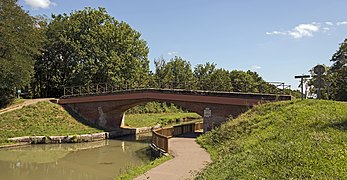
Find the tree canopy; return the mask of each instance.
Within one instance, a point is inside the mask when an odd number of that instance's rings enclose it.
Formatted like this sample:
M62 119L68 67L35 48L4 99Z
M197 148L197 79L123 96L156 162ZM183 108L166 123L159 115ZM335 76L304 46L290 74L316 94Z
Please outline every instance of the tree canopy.
M331 95L330 95L333 99L346 101L347 99L347 62L346 58L347 54L347 40L346 38L339 48L337 52L333 54L331 60L333 63L329 70L329 79L331 83Z
M0 3L0 107L9 102L15 95L16 89L20 89L28 85L30 82L33 71L33 66L34 62L33 57L37 55L40 51L40 47L42 43L40 22L36 19L32 17L18 6L16 0L2 0Z
M141 34L130 27L127 23L118 21L109 15L104 8L94 9L88 7L83 10L73 12L69 15L65 14L61 15L53 15L46 32L47 42L44 49L43 55L37 59L36 66L37 71L34 84L38 93L41 96L57 96L62 95L63 86L84 85L91 83L117 83L127 81L131 81L132 84L137 83L147 83L149 71L149 62L147 57L149 50L145 41L141 38Z
M322 77L323 82L323 86L321 90L323 99L330 99L342 101L347 101L347 45L347 39L345 39L343 43L342 43L337 51L333 54L331 59L329 60L334 63L329 67L330 66L323 65L325 68L325 72ZM309 81L309 85L311 85L310 92L312 94L316 94L317 92L316 88L318 88L318 87L317 83L315 83L317 78L312 68L310 71L313 78Z

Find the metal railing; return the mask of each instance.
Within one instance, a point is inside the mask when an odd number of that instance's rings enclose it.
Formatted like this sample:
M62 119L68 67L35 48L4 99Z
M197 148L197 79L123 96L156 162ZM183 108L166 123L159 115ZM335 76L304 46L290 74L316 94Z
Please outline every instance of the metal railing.
M64 96L78 96L98 94L103 94L116 92L128 90L153 88L168 89L198 90L217 91L249 92L249 87L244 86L243 88L239 88L236 90L232 90L232 84L227 84L220 87L222 85L212 84L214 83L208 84L208 82L173 82L149 84L142 85L137 83L130 83L126 81L121 83L107 83L89 84L81 86L74 86L64 87ZM279 86L274 85L276 88L269 92L270 89L264 90L264 83L258 84L251 87L257 89L256 91L251 91L254 93L262 93L281 94L285 94L285 89L291 86L286 86L282 83L280 86L282 89L278 88Z

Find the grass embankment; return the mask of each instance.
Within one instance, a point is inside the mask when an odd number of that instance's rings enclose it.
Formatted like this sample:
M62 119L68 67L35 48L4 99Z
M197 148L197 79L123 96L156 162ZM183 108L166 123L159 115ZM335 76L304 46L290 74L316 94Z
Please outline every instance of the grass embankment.
M5 113L0 115L0 145L7 144L7 138L23 136L42 135L48 136L51 135L70 135L92 133L99 132L103 131L84 125L76 120L72 117L61 107L59 105L48 102L38 102L36 104L24 107L20 109Z
M156 125L159 124L163 126L179 123L180 123L186 120L199 119L202 117L195 113L149 113L147 114L126 114L125 117L125 125L131 127L151 127Z
M255 107L235 120L229 122L219 128L199 137L198 142L210 152L213 162L207 169L203 171L197 179L347 179L347 104L332 101L314 100L305 100L303 101L280 102L262 105Z
M147 164L140 166L132 168L128 170L116 178L116 179L121 180L128 180L133 179L138 176L139 176L144 173L157 166L173 158L171 157L173 156L163 156L159 158L158 158L153 161L152 161Z

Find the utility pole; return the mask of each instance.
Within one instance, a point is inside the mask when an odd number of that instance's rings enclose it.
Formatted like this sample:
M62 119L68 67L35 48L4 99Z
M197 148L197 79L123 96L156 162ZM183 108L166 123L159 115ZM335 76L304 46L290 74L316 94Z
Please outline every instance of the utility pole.
M301 80L300 79L301 85L301 99L304 99L304 92L303 94L304 88L303 90L304 86L304 84L303 84L304 82L304 78L308 78L311 76L309 75L299 75L294 77L295 79L300 78Z

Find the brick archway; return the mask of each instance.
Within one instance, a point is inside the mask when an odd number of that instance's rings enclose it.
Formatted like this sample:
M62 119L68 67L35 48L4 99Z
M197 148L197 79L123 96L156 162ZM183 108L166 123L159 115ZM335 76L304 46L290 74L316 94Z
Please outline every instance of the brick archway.
M265 102L283 100L290 100L292 96L282 96L263 94L237 93L221 92L191 91L185 91L146 89L129 91L103 95L93 96L72 97L61 99L57 103L67 105L73 110L86 120L106 130L119 130L123 119L123 115L126 110L132 107L146 102L157 101L172 103L203 116L206 108L211 110L211 117L204 117L204 130L207 131L214 127L219 125L231 117L235 117L244 112L256 104Z

